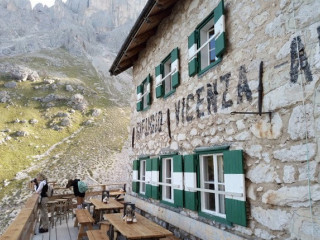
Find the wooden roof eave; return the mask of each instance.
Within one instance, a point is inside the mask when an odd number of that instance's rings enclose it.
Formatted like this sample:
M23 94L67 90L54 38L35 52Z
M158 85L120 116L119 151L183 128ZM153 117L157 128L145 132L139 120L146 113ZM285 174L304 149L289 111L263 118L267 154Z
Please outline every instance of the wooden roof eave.
M149 38L155 34L158 26L162 20L170 14L172 6L178 1L176 0L149 0L137 20L124 43L121 48L109 71L111 75L116 75L126 70L132 66L134 62L138 57L140 51L144 49Z

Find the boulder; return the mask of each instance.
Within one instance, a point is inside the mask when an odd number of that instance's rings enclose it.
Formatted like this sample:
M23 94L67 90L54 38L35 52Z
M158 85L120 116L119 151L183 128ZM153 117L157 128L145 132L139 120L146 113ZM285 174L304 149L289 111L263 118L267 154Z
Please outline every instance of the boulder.
M17 83L14 81L9 81L11 82L6 82L4 85L5 88L16 88L17 87Z
M92 114L93 117L98 117L101 113L102 112L101 109L93 109Z
M61 126L71 126L71 120L70 119L66 117L67 118L63 118L60 123Z
M20 137L24 137L29 135L28 132L24 131L17 131L16 134L16 136Z
M40 80L40 78L37 72L35 71L31 71L33 72L29 73L29 76L28 74L27 80L31 80L29 81L34 82Z
M28 122L33 125L38 123L38 120L36 119L32 119Z
M76 94L72 96L71 99L68 104L71 105L72 108L76 110L85 111L83 110L87 109L88 105L87 101L84 99L83 95L79 94Z
M6 103L10 101L10 97L7 91L0 91L0 103Z
M75 91L74 90L72 86L70 85L66 85L66 89L65 87L66 91L71 92Z
M51 84L55 83L55 80L53 79L47 79L47 78L42 81L45 81L43 82L47 84Z

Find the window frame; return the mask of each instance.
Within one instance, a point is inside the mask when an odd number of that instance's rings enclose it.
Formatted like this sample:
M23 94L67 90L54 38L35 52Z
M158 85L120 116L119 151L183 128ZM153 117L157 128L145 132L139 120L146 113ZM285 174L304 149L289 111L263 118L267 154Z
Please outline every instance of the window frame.
M139 194L141 195L145 195L146 193L146 160L148 159L142 159L140 160L139 173ZM144 180L142 180L143 177L142 170L144 170ZM142 190L143 184L144 186L144 193ZM144 169L142 169L143 167L144 165Z
M179 48L174 48L160 63L158 66L157 65L155 71L156 79L155 90L156 94L156 98L161 98L165 99L167 98L176 92L176 88L180 85L180 79L179 72L180 68L179 63ZM161 84L158 83L158 77L161 76ZM167 91L166 92L166 88L168 85L169 82L169 90ZM166 71L168 65L169 65L169 69L170 70ZM165 72L167 73L165 76Z
M206 49L207 51L208 56L210 59L210 53L209 48L210 42L208 42L208 47L204 47L201 51L197 53L198 61L198 76L202 75L203 74L216 65L221 62L222 58L223 57L217 57L215 54L215 61L211 63L208 63L208 65L202 68L202 62L201 53L203 49ZM197 44L197 46L198 50L201 46L202 48L201 42L205 42L209 39L208 36L209 31L215 24L215 22L213 21L213 26L209 27L208 30L204 31L207 33L206 39L203 41L201 41L201 30L207 26L207 25L211 20L214 20L214 10L196 27L196 29L195 30L199 32ZM216 41L216 39L212 39L215 41Z
M170 85L170 89L166 94L167 79L166 79L162 81L164 94L163 98L165 99L169 97L171 95L176 92L176 88L172 88L171 78L172 80L172 72L171 74L167 76L169 80L168 79ZM163 66L163 76L166 77L165 71L165 67L168 63L169 65L169 74L172 71L171 66L172 63L171 58L171 51L170 54L165 57L164 60L161 61L161 63Z
M172 156L170 157L163 157L161 160L161 183L167 183L165 180L167 179L166 174L167 176L167 168L166 168L168 160L170 160L170 177L171 175L170 182L171 186L168 186L162 185L161 192L161 200L169 203L174 204L174 189L172 185L173 185L173 158ZM167 188L170 188L171 199L167 198L164 196L166 192Z
M141 110L138 110L138 106L137 109L137 111L144 111L148 110L150 107L152 102L151 97L151 80L151 76L149 73L148 76L142 81L140 85L138 85L137 89L140 88L142 89L141 95L141 99L139 101L137 98L137 103L138 105L141 100L142 108ZM148 87L148 83L149 85L149 90Z
M205 175L204 171L208 169L209 168L205 168L204 163L205 160L204 157L212 157L213 164L214 180L214 181L208 184L214 184L214 189L219 189L219 185L223 185L224 190L225 188L225 183L223 175L224 175L223 166L223 153L210 153L212 154L206 153L208 154L199 154L199 185L201 189L207 189L204 185L208 183L210 181L205 181ZM223 212L225 213L219 213L221 212L220 205L220 197L221 195L225 196L223 194L215 193L210 193L199 190L200 198L199 210L202 212L206 214L217 216L225 219L226 217L225 210L225 197L223 197L223 208L224 206ZM209 194L214 194L214 199L215 211L210 210L206 208L206 196ZM219 171L219 167L221 167L218 162L218 157L221 156L222 164L222 172L223 182L219 182ZM225 193L225 189L224 191L220 190ZM208 188L208 190L212 190L210 189Z

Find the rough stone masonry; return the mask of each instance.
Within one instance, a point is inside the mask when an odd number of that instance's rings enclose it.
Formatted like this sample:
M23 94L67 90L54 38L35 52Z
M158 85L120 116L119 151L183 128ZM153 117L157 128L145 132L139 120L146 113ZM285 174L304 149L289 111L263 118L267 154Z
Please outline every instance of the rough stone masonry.
M227 49L220 64L201 76L188 77L188 36L203 19L215 8L218 1L185 0L176 5L171 13L159 26L156 34L148 41L133 68L135 87L149 74L155 79L155 67L177 46L180 51L180 84L175 93L167 98L156 98L154 90L150 109L140 112L136 111L136 91L132 91L132 105L131 130L135 129L135 142L131 161L141 155L157 155L165 150L179 151L180 154L191 154L196 147L229 143L233 149L242 149L244 153L247 201L249 208L248 218L249 222L248 227L235 226L227 229L232 234L252 239L320 239L320 172L319 168L320 106L320 1L315 0L247 1L237 1L225 0ZM272 111L271 118L267 115L239 114L231 115L231 111L248 112L258 112L258 93L259 65L262 60L264 64L263 79L263 111ZM194 219L198 219L196 214L185 210L184 215ZM209 223L218 229L226 230L224 225ZM168 132L168 119L170 121L171 139Z

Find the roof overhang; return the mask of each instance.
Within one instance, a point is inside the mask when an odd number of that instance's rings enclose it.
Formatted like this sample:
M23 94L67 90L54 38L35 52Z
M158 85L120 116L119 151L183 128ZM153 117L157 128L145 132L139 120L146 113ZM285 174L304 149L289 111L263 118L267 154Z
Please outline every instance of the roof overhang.
M133 66L134 62L136 61L141 50L143 50L146 46L148 39L156 33L157 28L161 21L171 13L171 9L178 0L148 0L148 1L126 39L122 46L111 67L109 71L111 75L117 75L122 72Z

